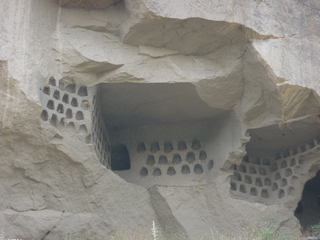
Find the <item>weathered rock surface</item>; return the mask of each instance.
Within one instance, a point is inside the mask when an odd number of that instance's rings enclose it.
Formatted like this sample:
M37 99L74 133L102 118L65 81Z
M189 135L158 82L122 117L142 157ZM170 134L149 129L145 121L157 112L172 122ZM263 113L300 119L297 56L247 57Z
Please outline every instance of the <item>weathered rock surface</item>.
M116 232L133 233L139 231L149 233L153 222L166 231L184 233L191 239L216 232L237 234L242 231L244 223L249 229L259 222L275 221L275 227L298 236L300 225L294 213L303 191L304 184L319 171L320 132L319 29L320 3L314 0L300 1L291 0L281 1L204 1L182 0L87 1L12 0L0 2L0 193L0 227L8 238L55 239L66 233L81 233L105 236Z

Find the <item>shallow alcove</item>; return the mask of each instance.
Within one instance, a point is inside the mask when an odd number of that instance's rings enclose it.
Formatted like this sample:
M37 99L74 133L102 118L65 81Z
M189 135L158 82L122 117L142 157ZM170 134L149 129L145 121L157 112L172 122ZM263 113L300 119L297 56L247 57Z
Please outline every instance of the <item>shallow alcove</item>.
M129 153L126 146L122 144L119 144L111 146L111 169L114 170L126 170L130 169L130 160Z
M137 152L140 153L145 151L146 149L145 144L142 142L140 142L137 147Z
M187 145L186 145L185 141L179 141L178 146L178 150L186 150L187 149Z
M295 211L295 215L299 220L302 227L305 230L311 226L314 225L319 224L320 220L320 171L318 171L315 177L307 182L304 187L302 197Z
M112 146L118 143L127 146L126 157L117 156L117 162L127 158L129 163L126 169L117 169L115 165L115 149L110 151L111 163L107 166L128 182L147 187L155 185L178 186L185 186L205 184L212 182L217 178L218 171L222 167L224 159L228 151L236 146L233 142L236 137L230 135L229 131L234 132L233 126L237 131L236 136L240 137L241 129L236 117L232 111L226 111L209 106L200 97L197 89L193 84L187 83L172 84L156 83L148 84L126 83L101 83L96 86L96 99L92 101L93 109L91 119L93 123L92 142L94 146L103 138ZM65 106L73 111L68 115L78 121L77 113L79 108L71 108L73 95L69 94L70 106ZM221 148L214 142L218 142L227 141L227 147ZM98 131L104 132L104 137L99 136ZM219 136L213 136L212 132L219 133ZM89 98L92 91L88 88ZM100 158L100 154L96 154L96 158ZM78 97L78 102L84 99ZM245 176L239 176L242 180ZM88 114L83 112L84 117Z
M75 93L76 85L74 84L70 84L66 86L65 89L67 91L70 93Z

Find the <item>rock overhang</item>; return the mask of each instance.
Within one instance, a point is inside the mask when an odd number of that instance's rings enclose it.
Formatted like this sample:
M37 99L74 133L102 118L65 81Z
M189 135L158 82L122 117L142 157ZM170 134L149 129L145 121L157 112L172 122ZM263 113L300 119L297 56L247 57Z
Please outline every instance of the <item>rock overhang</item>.
M228 112L222 109L215 109L208 106L199 96L193 83L100 83L98 88L101 104L101 111L104 119L107 126L113 128L126 127L134 125L166 124L184 122L196 122L215 118Z

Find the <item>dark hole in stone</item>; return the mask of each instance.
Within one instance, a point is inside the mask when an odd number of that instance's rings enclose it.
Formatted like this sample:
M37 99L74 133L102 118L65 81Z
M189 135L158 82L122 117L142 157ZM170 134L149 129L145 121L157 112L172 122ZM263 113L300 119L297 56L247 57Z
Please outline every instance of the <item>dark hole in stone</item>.
M245 183L250 184L252 183L252 180L250 176L245 176Z
M231 186L231 190L236 191L237 190L237 186L236 183L231 182L230 185Z
M50 123L52 126L57 127L58 123L58 120L56 115L54 113L51 118Z
M62 100L63 102L68 104L69 102L69 98L68 94L64 94Z
M66 114L66 118L69 119L73 117L72 110L71 109L67 109Z
M53 110L54 108L54 104L53 100L49 100L47 103L47 108Z
M87 96L88 95L87 90L88 89L84 86L81 86L78 91L78 95L81 96Z
M44 94L49 95L50 95L50 88L48 87L44 87L43 92Z
M53 94L53 98L54 98L58 100L60 99L60 92L57 90L55 90Z
M246 166L242 164L240 164L239 169L240 172L246 173Z
M73 122L70 122L67 126L67 128L71 130L75 130L75 126Z
M171 176L176 174L176 172L174 168L173 167L169 167L167 171L167 174Z
M242 179L241 175L237 172L235 172L233 176L233 179L237 181L242 181Z
M278 193L278 198L280 199L284 197L285 195L285 193L283 189L280 189Z
M249 169L249 173L252 174L256 174L257 173L256 169L252 166L250 166Z
M159 164L168 164L168 161L166 156L165 155L161 155L159 158Z
M287 166L287 162L285 160L281 162L281 168L286 168Z
M192 143L191 148L195 150L197 150L201 148L201 145L199 140L196 139L192 141Z
M64 123L64 118L61 118L61 119L58 125L58 128L62 129L62 127L63 129L65 124Z
M88 133L86 125L82 124L84 125L80 125L79 129L79 133L84 135Z
M153 155L149 155L147 158L146 164L152 166L155 164L155 159Z
M296 161L293 157L293 159L291 159L290 164L291 167L295 165L296 165Z
M148 170L144 167L142 168L141 168L140 172L140 176L142 176L143 177L148 176Z
M240 185L240 192L242 193L246 193L247 192L246 189L245 185Z
M137 152L140 153L145 151L146 149L145 144L142 142L140 142L137 147Z
M272 163L271 167L270 168L271 172L274 172L278 170L278 168L277 163Z
M47 121L48 119L48 114L46 110L43 110L41 114L41 116L40 116L43 121Z
M56 86L56 81L52 76L49 80L49 84L53 86Z
M287 149L283 151L282 156L284 158L285 158L289 156L290 156L290 154L289 149Z
M249 156L247 155L243 157L243 162L249 162Z
M274 191L278 189L278 187L277 183L273 183L272 186L272 191Z
M301 145L303 146L300 146L300 150L301 152L305 152L307 150L305 145Z
M263 189L261 192L261 197L264 198L268 198L269 197L268 190L267 189Z
M259 168L259 174L262 175L266 175L266 170L263 168Z
M64 113L64 109L62 104L59 104L57 108L57 112L63 114Z
M127 148L124 144L119 144L115 145L112 145L111 148L111 170L126 170L130 169L130 159L129 154Z
M281 176L279 172L277 172L275 176L275 180L277 181L277 180L281 179Z
M252 163L256 164L260 164L260 158L259 157L255 157L252 159Z
M264 181L264 185L267 186L271 186L271 180L268 178L267 177Z
M179 154L175 154L173 157L172 163L174 164L178 164L182 162L181 156Z
M186 145L185 141L179 141L178 146L178 150L186 150L187 149L187 145Z
M298 153L298 149L296 147L291 150L292 155L294 155Z
M159 143L158 142L154 142L151 144L150 151L152 152L156 152L160 150Z
M188 165L183 165L181 171L182 174L189 174L190 173L190 169Z
M310 228L311 228L311 226L319 224L320 220L320 171L318 171L315 177L310 180L306 182L302 195L302 197L299 203L298 204L294 214L298 218L301 225L304 231L305 231Z
M309 147L309 149L311 149L315 147L315 144L313 140L312 140L308 142L307 143Z
M292 170L289 168L288 167L285 171L285 177L288 177L292 175Z
M207 155L205 151L200 151L199 158L200 160L204 160L207 159Z
M161 176L162 174L160 169L158 168L157 168L153 171L153 175L156 176Z
M268 166L270 165L270 163L269 159L265 158L264 157L262 164Z
M257 189L255 188L251 188L250 191L250 195L255 196L257 196Z
M255 182L255 185L261 187L262 187L262 182L260 178L257 178Z
M195 160L195 156L193 152L188 152L187 156L186 157L186 161L189 163L193 163Z
M75 120L83 120L84 118L83 113L80 111L79 110L76 114L75 118L77 119Z
M172 143L170 142L165 142L164 145L164 152L171 152L173 149Z
M196 164L194 167L194 172L197 174L202 174L203 173L203 169L201 165L200 164Z
M77 107L78 106L78 102L76 98L72 98L71 103L71 104L73 107Z

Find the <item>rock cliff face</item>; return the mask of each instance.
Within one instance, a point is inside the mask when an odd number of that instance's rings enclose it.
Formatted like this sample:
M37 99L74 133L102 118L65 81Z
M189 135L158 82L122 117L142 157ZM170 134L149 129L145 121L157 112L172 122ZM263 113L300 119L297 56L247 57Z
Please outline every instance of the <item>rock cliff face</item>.
M0 2L0 165L0 227L8 238L56 239L64 233L81 233L105 236L117 231L131 234L138 231L149 232L153 223L168 231L181 232L193 239L216 232L238 234L245 223L249 228L257 223L276 219L276 227L295 235L300 234L299 213L294 214L297 204L301 200L304 186L320 169L320 96L320 61L318 57L320 50L320 3L315 0L264 1L260 0L211 1L177 0L111 0L95 1L12 0Z

